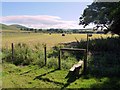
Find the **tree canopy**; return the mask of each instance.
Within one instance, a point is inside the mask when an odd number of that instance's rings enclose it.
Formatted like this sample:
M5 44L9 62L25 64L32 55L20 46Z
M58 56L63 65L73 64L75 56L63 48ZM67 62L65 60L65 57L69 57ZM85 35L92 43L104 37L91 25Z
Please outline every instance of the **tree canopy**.
M119 31L120 27L120 2L94 2L90 5L88 5L88 6L84 11L82 15L79 19L80 19L80 23L78 24L83 25L84 25L84 27L90 24L91 23L93 23L97 26L92 29L97 30L100 28L102 31L105 26L107 28L104 30L105 32L106 33L110 31L112 33L120 35L120 29Z

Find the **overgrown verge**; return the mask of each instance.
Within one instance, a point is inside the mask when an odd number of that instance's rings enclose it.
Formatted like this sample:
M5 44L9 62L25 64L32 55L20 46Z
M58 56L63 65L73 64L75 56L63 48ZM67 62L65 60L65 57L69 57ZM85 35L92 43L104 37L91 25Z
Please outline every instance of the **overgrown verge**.
M19 43L14 46L13 56L12 54L11 50L12 51L11 49L7 49L3 48L2 50L3 54L3 62L6 61L12 63L16 65L24 65L35 64L39 64L38 61L41 63L43 63L42 60L43 60L43 56L40 50L36 47L34 50L28 47L26 44L22 43Z
M94 39L89 41L89 51L90 53L88 59L88 73L92 75L99 76L119 76L120 70L120 50L119 45L120 47L120 38L116 37L112 38L108 38L104 39L103 38L99 39ZM13 61L12 58L11 49L2 49L3 57L3 61L12 63L16 65L37 65L40 67L44 66L45 65L44 60L44 50L40 50L39 48L40 47L36 45L34 49L29 48L26 44L18 43L20 44L16 44L14 48L14 57ZM62 69L69 69L71 68L73 64L77 63L77 59L78 60L83 58L83 55L81 53L77 52L67 53L69 52L63 52L62 57L61 55ZM58 55L59 49L65 47L63 46L55 46L49 51L47 51L47 63L46 67L50 68L54 68L57 69L58 67ZM81 41L79 45L77 44L71 47L78 48L86 48L86 41Z
M3 55L2 57L3 63L6 62L12 63L16 65L17 66L35 65L39 65L37 66L42 67L46 64L45 63L44 57L45 59L44 51L44 47L42 51L40 47L39 49L39 45L35 45L34 48L30 48L27 44L21 43L17 43L19 44L15 44L14 47L13 55L12 56L12 51L11 49L3 48L2 51ZM54 46L51 50L47 51L47 63L46 67L51 68L57 69L58 67L58 56L60 48L62 48L65 46L57 45L59 46ZM65 54L61 56L61 63L62 69L70 69L74 63L78 63L77 62L76 58L75 58L70 55L68 54L70 53L63 53Z
M107 38L105 39L101 37L102 38L97 39L93 39L89 41L89 52L90 52L88 60L88 70L90 74L97 76L119 76L120 72L120 68L119 70L120 66L120 39L119 37ZM81 41L79 45L78 44L74 47L77 48L86 48L86 41ZM78 53L77 55L79 55Z

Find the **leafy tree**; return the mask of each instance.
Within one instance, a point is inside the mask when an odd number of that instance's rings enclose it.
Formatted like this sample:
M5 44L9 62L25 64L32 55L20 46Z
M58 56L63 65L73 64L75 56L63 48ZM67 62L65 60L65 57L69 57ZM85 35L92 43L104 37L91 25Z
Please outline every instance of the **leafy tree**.
M113 33L120 35L120 29L119 31L120 25L120 2L94 2L90 5L88 5L88 6L84 11L82 15L79 19L80 19L80 23L78 24L83 25L85 26L83 27L85 27L91 23L93 23L97 26L92 28L95 30L98 30L100 28L102 31L105 26L106 28L106 30L104 30L105 32L106 33L110 31Z

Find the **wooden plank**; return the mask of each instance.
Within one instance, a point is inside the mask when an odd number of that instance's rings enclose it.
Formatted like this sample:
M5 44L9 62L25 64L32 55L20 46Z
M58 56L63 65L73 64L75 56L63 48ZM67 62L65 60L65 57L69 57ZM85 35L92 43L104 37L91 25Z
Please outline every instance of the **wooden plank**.
M75 63L75 68L77 68L83 65L81 63L77 63L76 65Z
M83 64L83 61L81 60L77 63Z
M70 70L70 71L74 71L75 69L74 65Z
M63 48L59 50L64 51L85 51L87 49L83 49L73 48Z
M83 63L84 62L80 60L77 64L74 64L72 68L71 67L70 71L73 71L77 68L81 67Z

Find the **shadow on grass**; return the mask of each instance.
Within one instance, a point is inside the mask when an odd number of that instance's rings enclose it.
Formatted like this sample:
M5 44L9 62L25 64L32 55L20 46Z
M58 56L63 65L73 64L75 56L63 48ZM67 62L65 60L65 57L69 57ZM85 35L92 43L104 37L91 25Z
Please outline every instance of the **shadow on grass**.
M69 72L65 78L65 79L68 78L66 85L65 83L64 83L51 80L48 78L42 78L42 76L44 76L48 74L52 73L60 69L56 69L54 70L53 70L44 74L40 75L35 77L34 80L37 79L44 81L45 81L56 84L63 86L60 88L63 89L65 88L75 81L80 78L82 74L80 74L76 76L74 73L75 72Z
M27 71L19 74L22 75L23 75L28 73L32 70L29 70Z
M91 85L90 89L91 88L98 88L103 89L101 88L105 89L104 88L108 89L106 88L113 90L119 90L120 88L120 78L118 77L107 77L107 80L103 81L102 80L101 78L97 79L99 80L98 83Z
M91 86L91 88L112 88L113 90L118 89L120 88L120 78L117 76L120 76L120 38L118 37L106 38L102 38L102 36L100 40L100 38L96 39L91 39L89 42L89 52L91 52L91 54L89 58L88 65L89 68L88 69L90 75L98 79L99 81ZM77 42L68 43L64 44L69 47L76 48L86 48L86 43L88 42L84 41L81 41L80 44L77 44ZM106 77L108 78L108 80L102 81L101 82L101 78L103 78ZM76 56L78 55L76 54L75 54Z
M64 85L64 83L59 82L50 80L49 78L42 78L42 76L44 76L48 74L52 73L60 69L56 69L54 70L53 70L44 74L40 75L35 77L34 80L37 79L44 81L50 82L55 84Z
M49 72L43 74L35 77L34 80L37 79L41 79L41 77L54 72L60 69L56 69L54 70L53 70Z
M69 70L69 72L65 78L68 78L66 85L65 83L64 86L60 89L64 89L72 83L74 82L82 76L82 74L77 75L76 76L74 72L70 72Z
M23 75L28 73L32 71L32 69L29 70L21 73L19 74L22 75ZM44 65L39 68L41 68L45 67L45 65ZM33 69L36 70L37 70L37 68Z
M60 85L64 85L64 83L59 82L48 79L50 78L45 78L39 77L39 80L45 81L56 84Z

